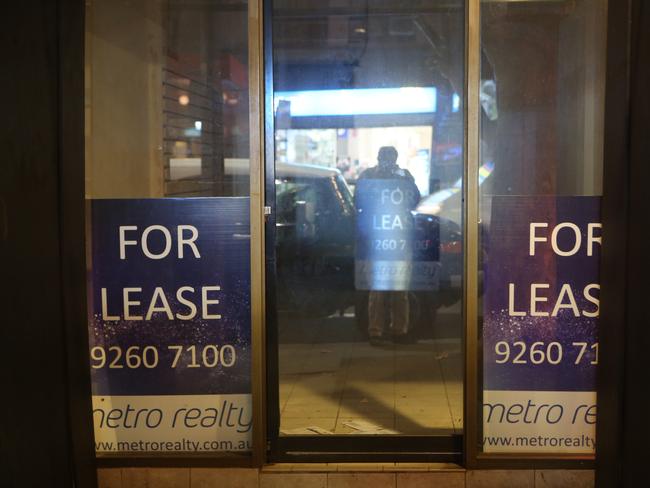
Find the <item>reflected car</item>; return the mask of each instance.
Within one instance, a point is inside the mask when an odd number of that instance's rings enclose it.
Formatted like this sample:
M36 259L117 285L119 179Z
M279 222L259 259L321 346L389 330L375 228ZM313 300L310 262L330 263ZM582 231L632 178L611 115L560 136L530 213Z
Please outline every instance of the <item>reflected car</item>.
M337 169L301 164L278 164L276 166L276 266L278 306L280 310L307 316L327 316L345 309L354 304L354 206L350 189Z

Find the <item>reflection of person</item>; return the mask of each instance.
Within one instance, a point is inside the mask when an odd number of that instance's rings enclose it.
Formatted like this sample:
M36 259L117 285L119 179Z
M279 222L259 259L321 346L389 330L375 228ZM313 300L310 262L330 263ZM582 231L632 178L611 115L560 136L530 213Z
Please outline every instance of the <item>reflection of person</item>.
M368 331L370 344L375 346L387 344L387 335L384 330L384 324L387 310L389 310L390 326L392 333L392 340L396 343L411 343L416 342L413 334L409 329L409 304L408 291L385 291L371 290L369 294L368 309ZM370 179L377 180L377 184L381 187L381 182L385 179L385 188L390 190L398 179L402 187L406 186L408 198L404 198L404 211L409 211L416 207L420 199L420 193L409 170L400 168L397 164L398 151L392 146L385 146L380 148L377 158L379 164L363 171L358 180ZM361 196L355 193L355 201ZM358 185L358 192L362 186Z

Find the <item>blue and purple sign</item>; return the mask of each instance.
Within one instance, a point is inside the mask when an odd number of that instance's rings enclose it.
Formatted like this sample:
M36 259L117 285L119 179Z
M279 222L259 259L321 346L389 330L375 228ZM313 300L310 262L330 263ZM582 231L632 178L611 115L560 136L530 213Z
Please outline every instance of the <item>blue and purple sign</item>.
M360 290L393 290L397 291L420 290L434 290L438 288L439 280L440 229L438 218L426 215L418 215L413 210L419 202L419 194L413 182L407 179L369 179L358 179L355 191L355 204L357 212L355 266L355 287Z
M95 200L91 202L92 233L91 238L92 259L90 305L90 350L95 428L98 451L199 451L248 450L251 421L250 400L250 267L249 198L193 198L180 199Z
M597 326L599 311L599 259L601 244L600 197L512 196L497 196L492 198L491 217L485 252L484 275L483 322L484 450L488 452L593 452L595 445L595 377L598 358Z

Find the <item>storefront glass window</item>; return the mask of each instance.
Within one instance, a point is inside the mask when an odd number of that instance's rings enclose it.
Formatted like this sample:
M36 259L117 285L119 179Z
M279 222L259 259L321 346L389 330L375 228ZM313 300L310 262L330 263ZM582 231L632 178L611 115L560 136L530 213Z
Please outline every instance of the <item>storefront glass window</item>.
M96 451L100 454L131 454L243 452L251 451L250 341L249 132L247 1L214 3L179 0L124 2L93 0L86 3L86 193L88 201L89 329Z
M482 333L482 407L479 424L482 428L482 450L487 453L551 453L594 454L595 447L596 399L595 374L598 362L599 256L601 245L600 198L602 189L606 15L607 2L603 1L527 2L485 1L481 5L480 140L480 258Z

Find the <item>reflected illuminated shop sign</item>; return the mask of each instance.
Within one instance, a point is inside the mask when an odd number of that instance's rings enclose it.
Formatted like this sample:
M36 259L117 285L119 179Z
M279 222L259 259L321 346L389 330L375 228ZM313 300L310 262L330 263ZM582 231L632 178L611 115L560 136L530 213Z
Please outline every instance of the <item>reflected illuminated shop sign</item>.
M341 116L391 114L411 114L434 113L437 107L437 91L435 87L401 87L399 88L379 88L323 90L287 91L275 92L274 99L275 111L282 109L280 104L287 106L291 117L327 116Z

